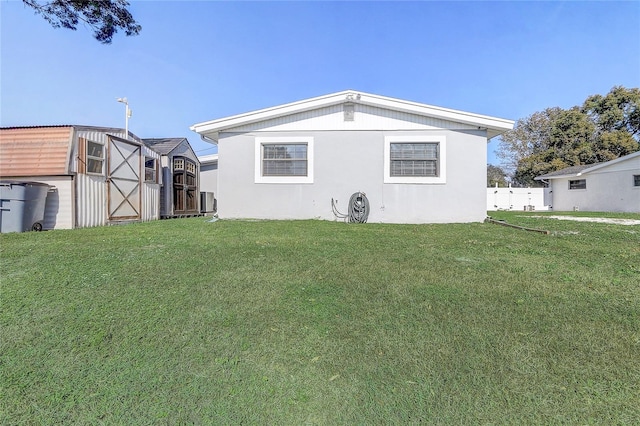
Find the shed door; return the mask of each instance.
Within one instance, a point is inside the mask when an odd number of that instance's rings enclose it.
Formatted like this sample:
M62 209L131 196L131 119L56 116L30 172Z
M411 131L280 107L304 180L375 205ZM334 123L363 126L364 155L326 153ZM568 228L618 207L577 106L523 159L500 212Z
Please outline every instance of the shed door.
M140 170L141 152L141 146L118 138L110 137L109 142L107 187L108 191L108 214L109 220L136 220L141 218L140 192L141 188Z

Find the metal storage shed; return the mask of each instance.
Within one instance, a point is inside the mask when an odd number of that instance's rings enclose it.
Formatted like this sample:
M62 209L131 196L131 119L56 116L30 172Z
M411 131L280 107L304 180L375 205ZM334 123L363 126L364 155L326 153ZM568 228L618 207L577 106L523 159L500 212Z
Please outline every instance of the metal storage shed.
M157 172L160 155L143 144L139 138L131 133L126 134L124 129L73 125L13 127L0 128L0 179L46 183L52 187L46 199L44 229L66 229L98 226L127 221L146 221L159 219L160 176Z

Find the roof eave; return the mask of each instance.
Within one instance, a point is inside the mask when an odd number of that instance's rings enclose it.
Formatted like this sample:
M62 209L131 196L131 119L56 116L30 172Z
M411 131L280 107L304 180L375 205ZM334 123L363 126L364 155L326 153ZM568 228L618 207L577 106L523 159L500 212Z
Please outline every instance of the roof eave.
M352 102L366 105L436 118L476 126L480 129L487 129L489 139L514 128L514 121L505 119L423 104L354 91L348 90L341 92L264 109L210 121L195 124L190 127L192 131L216 140L220 131L242 125L250 124L278 117L348 102Z

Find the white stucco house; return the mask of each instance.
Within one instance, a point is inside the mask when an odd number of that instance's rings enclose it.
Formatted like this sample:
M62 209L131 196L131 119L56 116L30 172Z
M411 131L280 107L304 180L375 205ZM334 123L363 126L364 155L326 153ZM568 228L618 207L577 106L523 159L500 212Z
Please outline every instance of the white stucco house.
M550 189L549 194L549 199L544 202L556 211L578 211L627 212L640 213L640 151L603 163L570 167L535 178L548 184Z
M431 223L480 222L486 218L486 181L487 141L513 127L514 121L349 90L196 124L190 127L204 139L218 145L217 196L219 218L294 219L336 219L332 205L344 212L352 194L359 192L365 193L369 203L368 222L391 223Z

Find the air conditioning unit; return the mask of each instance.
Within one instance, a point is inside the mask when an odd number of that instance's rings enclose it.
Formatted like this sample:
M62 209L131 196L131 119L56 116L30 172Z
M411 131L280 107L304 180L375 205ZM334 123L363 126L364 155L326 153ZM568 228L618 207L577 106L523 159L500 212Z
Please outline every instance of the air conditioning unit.
M200 192L200 209L201 213L212 213L217 211L217 201L214 196L214 192Z

